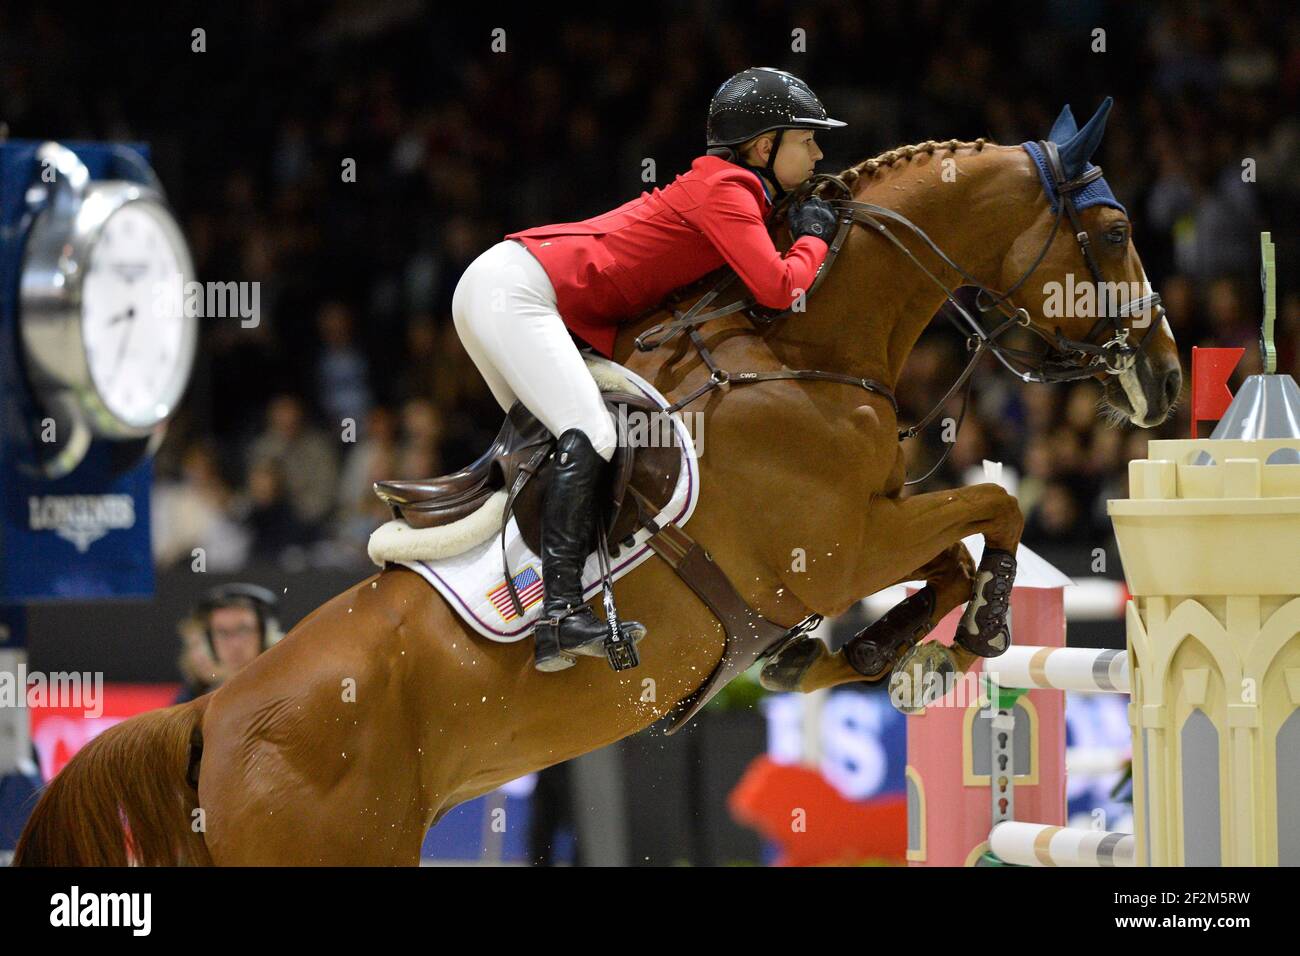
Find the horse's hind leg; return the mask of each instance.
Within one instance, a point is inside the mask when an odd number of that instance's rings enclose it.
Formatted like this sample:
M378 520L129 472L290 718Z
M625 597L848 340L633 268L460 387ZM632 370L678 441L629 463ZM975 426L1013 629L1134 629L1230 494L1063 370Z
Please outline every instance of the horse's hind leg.
M994 581L984 568L1005 553L1014 554L1024 522L1016 500L996 485L984 484L904 499L875 498L868 519L877 540L889 546L886 555L877 551L863 558L863 595L903 581L924 580L927 586L902 602L832 655L817 638L803 637L787 644L764 666L761 681L768 689L806 692L856 681L880 682L888 677L898 662L951 610L972 598L991 593L992 587L1010 587L1005 577ZM978 571L961 539L975 532L985 535L985 557ZM993 631L998 623L979 599L975 609L984 609L978 623ZM959 666L966 669L978 658L958 648ZM872 570L879 576L892 571L892 576L873 579Z

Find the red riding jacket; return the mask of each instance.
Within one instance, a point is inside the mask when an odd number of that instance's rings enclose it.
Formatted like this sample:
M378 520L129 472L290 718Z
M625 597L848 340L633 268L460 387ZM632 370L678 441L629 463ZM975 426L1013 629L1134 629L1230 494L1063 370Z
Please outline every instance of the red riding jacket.
M808 289L827 252L827 242L815 236L800 237L783 256L775 248L763 219L771 204L756 173L718 157L705 155L694 160L691 169L662 189L657 187L607 213L581 222L546 225L509 234L503 238L520 240L540 262L555 288L558 310L567 327L602 354L612 357L617 326L658 303L669 293L728 263L762 305L773 308L788 308L800 292Z

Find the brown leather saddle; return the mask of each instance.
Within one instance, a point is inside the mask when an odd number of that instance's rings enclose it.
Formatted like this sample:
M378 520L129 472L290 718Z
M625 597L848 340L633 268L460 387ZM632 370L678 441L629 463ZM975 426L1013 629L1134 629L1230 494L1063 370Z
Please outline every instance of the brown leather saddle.
M483 455L464 469L433 479L380 481L374 484L375 493L389 506L395 518L405 520L413 529L445 526L478 510L499 490L511 491L523 473L525 480L510 504L526 545L535 553L540 553L540 520L542 499L549 485L551 456L557 438L518 401L511 408L497 436ZM619 444L608 471L605 519L611 556L641 528L640 518L656 515L671 499L681 471L680 441L668 415L651 399L631 392L601 392L619 430Z

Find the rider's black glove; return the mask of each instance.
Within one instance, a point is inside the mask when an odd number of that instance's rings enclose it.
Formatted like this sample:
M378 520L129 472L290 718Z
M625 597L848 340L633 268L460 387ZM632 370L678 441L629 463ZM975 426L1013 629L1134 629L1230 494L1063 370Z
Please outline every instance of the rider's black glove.
M829 243L837 229L837 217L829 204L820 198L810 197L791 211L789 215L789 222L791 233L795 240L805 235L815 236Z

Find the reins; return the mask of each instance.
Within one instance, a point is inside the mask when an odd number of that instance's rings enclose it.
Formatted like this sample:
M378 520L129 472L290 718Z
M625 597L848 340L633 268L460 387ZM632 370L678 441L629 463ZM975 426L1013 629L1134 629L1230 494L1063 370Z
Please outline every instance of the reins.
M1103 175L1099 165L1070 180L1065 179L1054 142L1039 142L1046 157L1057 195L1056 211L1048 237L1032 264L1004 294L991 289L952 259L914 222L892 209L852 199L852 189L838 176L817 173L773 207L769 218L774 221L786 207L828 184L843 195L827 202L839 212L839 226L810 288L800 297L804 301L816 291L839 254L854 223L871 229L888 241L939 288L968 326L967 349L973 353L946 393L920 421L897 432L899 441L915 437L928 427L955 393L965 387L957 431L967 411L973 372L986 351L992 353L1010 371L1024 382L1050 383L1082 379L1104 372L1118 375L1131 368L1149 339L1151 328L1136 347L1127 342L1128 331L1118 319L1160 306L1160 295L1151 293L1136 300L1125 309L1101 315L1084 341L1066 338L1058 327L1052 335L1034 326L1026 309L1013 306L1009 299L1040 266L1055 240L1064 214L1068 215L1087 267L1096 283L1103 282L1072 195ZM713 310L705 310L737 277L730 271L685 312L673 311L674 319L646 330L634 340L638 351L651 352L685 331L710 372L709 380L666 408L671 415L711 391L737 385L778 380L820 380L855 386L887 398L897 416L900 408L892 389L880 381L841 373L806 369L786 369L762 372L729 372L718 365L697 329L707 321L744 311L759 325L790 315L795 309L764 310L750 294ZM1006 317L990 331L955 297L955 289L948 286L889 229L888 222L906 228L949 268L977 289L975 306L981 313L998 310ZM1043 356L1002 344L998 339L1016 327L1026 328L1046 341L1049 351ZM945 462L956 442L950 442L937 463L923 477L905 481L905 485L917 485L932 476ZM1090 341L1105 322L1112 323L1113 337L1099 346ZM992 298L988 305L979 304L985 294Z

